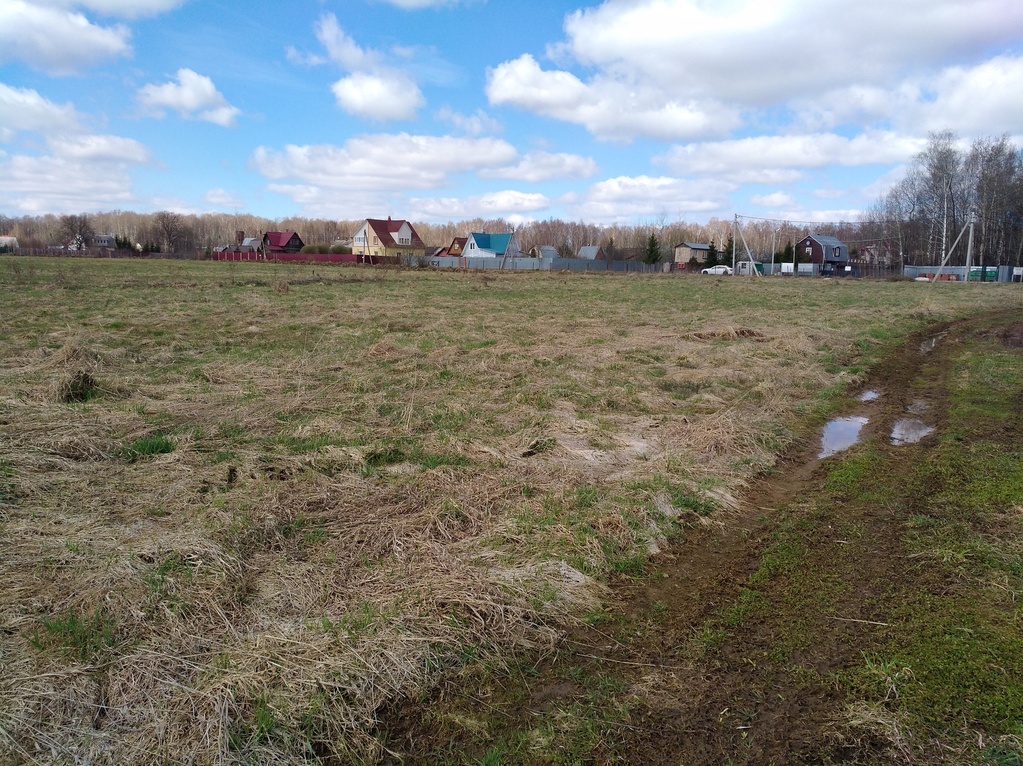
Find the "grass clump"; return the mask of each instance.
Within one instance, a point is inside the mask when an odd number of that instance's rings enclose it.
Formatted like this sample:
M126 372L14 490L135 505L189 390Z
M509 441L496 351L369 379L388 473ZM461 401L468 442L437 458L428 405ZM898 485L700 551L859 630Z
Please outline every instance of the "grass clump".
M117 628L115 620L98 609L91 614L80 614L74 610L69 610L63 614L42 620L41 629L35 632L33 642L37 649L42 649L48 646L56 646L71 654L84 663L91 663L110 650L117 642Z
M176 443L162 433L154 433L134 440L124 445L121 449L121 455L130 463L134 463L149 457L174 452Z

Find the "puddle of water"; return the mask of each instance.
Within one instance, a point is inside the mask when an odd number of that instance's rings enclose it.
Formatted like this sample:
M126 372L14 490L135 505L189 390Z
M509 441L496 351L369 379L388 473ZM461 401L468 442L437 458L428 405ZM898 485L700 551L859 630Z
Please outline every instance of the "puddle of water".
M864 402L870 402L875 400L880 397L880 393L875 390L867 390L862 393L858 398L859 401Z
M894 445L904 445L916 443L934 431L934 427L928 425L917 419L902 419L895 424L892 430L891 437L891 443Z
M849 448L858 443L863 426L867 424L869 419L862 416L849 416L835 419L826 424L823 431L821 448L818 457L825 458Z
M948 333L940 333L939 335L929 338L922 343L921 344L920 349L921 353L926 354L933 350L936 346L939 340Z
M908 413L916 415L921 415L928 411L929 407L929 403L923 400L914 400L907 408Z

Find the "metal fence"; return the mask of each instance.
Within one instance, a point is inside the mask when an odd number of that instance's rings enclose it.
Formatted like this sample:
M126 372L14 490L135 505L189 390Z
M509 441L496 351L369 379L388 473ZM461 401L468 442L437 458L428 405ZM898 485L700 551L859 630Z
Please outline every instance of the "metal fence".
M523 271L560 271L606 273L663 273L672 271L672 264L649 264L633 261L613 261L564 258L536 258L462 257L444 256L419 259L411 259L409 265L423 265L429 267L445 269Z

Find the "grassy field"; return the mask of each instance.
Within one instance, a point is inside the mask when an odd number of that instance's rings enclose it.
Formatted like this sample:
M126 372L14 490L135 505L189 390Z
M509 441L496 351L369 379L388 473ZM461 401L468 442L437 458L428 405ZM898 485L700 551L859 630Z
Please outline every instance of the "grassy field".
M554 650L567 629L596 622L606 610L609 585L644 573L651 555L738 506L750 481L773 467L781 454L812 433L876 363L911 333L938 322L1023 305L1020 286L727 278L447 273L250 264L0 258L0 598L0 758L6 762L233 763L373 762L388 756L377 727L380 710L427 695L440 679L464 666L503 669L522 654ZM920 536L950 533L937 510L920 522Z

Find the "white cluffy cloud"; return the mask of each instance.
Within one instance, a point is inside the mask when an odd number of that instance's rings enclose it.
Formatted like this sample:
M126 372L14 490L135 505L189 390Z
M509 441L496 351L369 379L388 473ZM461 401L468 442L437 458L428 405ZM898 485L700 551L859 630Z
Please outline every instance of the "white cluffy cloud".
M58 104L46 99L34 90L15 88L0 83L0 141L15 146L11 153L0 151L0 175L5 181L0 187L0 209L19 210L28 214L92 211L122 206L132 201L130 168L149 163L149 150L136 140L113 135L90 133L85 128L86 119L70 104Z
M500 139L424 136L401 133L373 135L351 138L341 147L328 145L287 146L280 152L261 147L254 153L252 163L256 170L273 181L292 180L318 188L372 191L439 188L451 174L508 166L518 159L514 146Z
M727 195L737 187L730 182L707 180L697 181L668 177L637 176L633 177L616 177L594 184L578 204L576 211L583 219L604 223L626 222L635 216L649 215L654 211L666 211L684 217L694 214L706 214L724 210L728 208Z
M701 0L607 0L566 16L563 40L547 48L553 67L544 67L529 54L501 63L488 72L487 95L492 104L508 106L582 126L598 138L628 140L641 137L689 141L725 137L746 122L763 131L781 119L787 132L829 130L844 124L882 125L919 136L920 125L971 128L993 116L997 131L1009 130L1020 111L1018 60L1011 55L1023 37L1023 3L1000 0L935 0L892 3L887 0L864 0L855 4L839 0L731 0L714 4ZM975 117L979 92L996 105ZM981 64L999 49L1007 53Z
M109 17L129 19L158 14L180 6L186 0L1 0L0 5L0 61L19 61L32 68L56 75L72 74L106 60L131 55L131 30L123 24L102 25L88 18L87 14L94 13Z
M628 140L638 135L665 140L695 138L724 133L738 124L738 112L712 99L701 102L667 96L662 89L602 75L585 83L570 72L544 70L530 54L524 54L489 71L486 92L491 104L513 106L559 120L582 125L599 139Z
M719 142L707 142L674 147L667 153L653 159L678 175L721 177L744 183L786 183L800 179L804 171L837 165L850 167L863 165L903 163L923 149L924 141L888 132L859 135L851 139L834 134L805 134L778 136L762 136Z
M0 5L0 62L7 60L19 61L33 68L57 75L71 74L107 59L128 55L131 50L129 29L123 25L101 26L89 21L83 14L43 4L27 2L23 0L4 0Z
M450 123L461 133L472 136L500 133L502 127L500 122L490 116L483 109L477 109L471 116L456 112L448 107L443 107L436 114L437 119Z
M434 8L455 5L465 0L383 0L386 2L401 9L410 10L415 10L427 8Z
M139 103L148 110L162 117L164 109L172 109L185 119L196 119L210 122L225 127L233 127L241 110L228 103L224 96L219 92L210 78L187 68L182 68L177 71L177 80L159 85L149 84L140 89L138 96Z
M434 220L444 220L501 217L514 224L528 219L528 214L545 210L551 206L551 199L540 193L529 193L512 190L505 190L467 197L413 198L408 201L419 217Z
M485 178L499 178L523 181L534 183L558 179L583 179L591 177L597 173L597 164L592 158L566 153L550 153L542 151L528 152L517 164L512 166L482 170L480 175Z
M156 15L176 8L184 4L185 0L35 0L34 4L41 6L46 6L69 10L80 8L108 16L115 16L125 18L135 18Z
M342 29L334 13L326 13L316 24L316 37L326 51L326 58L314 55L304 55L292 49L288 49L288 58L294 62L315 65L332 62L349 73L333 84L332 91L339 106L350 114L377 120L411 120L426 102L414 78L404 71L387 65L387 57L381 52L364 48Z

